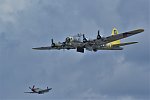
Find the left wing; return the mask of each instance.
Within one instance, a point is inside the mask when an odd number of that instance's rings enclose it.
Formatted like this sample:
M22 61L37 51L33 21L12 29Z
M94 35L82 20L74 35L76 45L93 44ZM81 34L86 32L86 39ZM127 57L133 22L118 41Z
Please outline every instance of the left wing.
M37 93L35 92L23 92L26 93Z
M144 29L136 29L138 30L128 31L130 32L125 32L120 34L114 35L109 36L104 39L104 43L101 44L109 43L120 39L121 39L134 35L140 33L144 31Z

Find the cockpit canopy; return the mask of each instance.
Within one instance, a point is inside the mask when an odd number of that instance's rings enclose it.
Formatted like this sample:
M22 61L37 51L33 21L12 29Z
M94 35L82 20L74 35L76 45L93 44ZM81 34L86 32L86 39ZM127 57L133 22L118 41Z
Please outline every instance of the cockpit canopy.
M66 40L67 43L71 42L75 39L72 37L67 37Z

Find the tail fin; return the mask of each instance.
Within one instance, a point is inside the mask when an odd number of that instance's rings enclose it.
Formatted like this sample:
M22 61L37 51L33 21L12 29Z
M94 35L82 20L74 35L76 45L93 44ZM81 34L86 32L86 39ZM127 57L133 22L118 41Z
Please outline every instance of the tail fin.
M115 28L112 29L112 34L110 35L117 35L119 33L117 29ZM110 43L113 45L118 44L120 44L120 40L117 40Z

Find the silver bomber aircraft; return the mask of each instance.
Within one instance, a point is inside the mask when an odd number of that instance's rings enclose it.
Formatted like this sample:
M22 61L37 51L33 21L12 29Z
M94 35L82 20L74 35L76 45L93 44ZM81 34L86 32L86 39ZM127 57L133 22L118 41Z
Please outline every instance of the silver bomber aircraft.
M23 92L26 93L32 93L43 94L50 91L51 89L52 91L52 88L48 88L48 87L45 89L35 88L34 84L32 88L30 86L29 89L31 89L32 92Z
M123 50L122 46L138 43L139 42L131 42L121 43L120 40L121 39L134 35L140 33L144 31L144 29L139 29L135 30L122 33L118 34L118 30L115 28L113 28L112 33L110 36L106 37L101 37L98 29L98 34L96 39L90 40L88 40L86 39L84 34L80 34L77 35L78 39L74 37L67 37L65 41L65 42L60 43L62 42L54 43L52 38L52 42L51 46L43 47L33 48L31 49L42 50L50 50L57 49L57 50L64 49L68 49L66 50L72 49L76 49L78 53L79 52L84 53L84 49L89 50L87 51L92 51L96 52L98 50ZM81 35L83 36L83 41L80 40L79 37L81 37Z

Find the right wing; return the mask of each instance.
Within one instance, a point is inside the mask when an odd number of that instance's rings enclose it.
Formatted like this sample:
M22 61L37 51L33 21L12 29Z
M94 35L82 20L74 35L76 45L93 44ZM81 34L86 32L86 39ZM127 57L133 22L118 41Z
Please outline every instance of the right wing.
M129 37L130 36L140 33L144 31L144 29L139 29L131 31L130 31L118 34L109 36L104 38L99 39L95 39L91 41L87 41L86 45L93 45L98 44L96 45L101 45L113 42L114 41L118 40Z
M104 43L108 43L121 39L134 35L140 33L144 31L144 29L138 29L136 30L135 30L127 32L121 33L116 35L112 35L107 37L104 39Z

